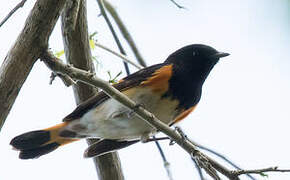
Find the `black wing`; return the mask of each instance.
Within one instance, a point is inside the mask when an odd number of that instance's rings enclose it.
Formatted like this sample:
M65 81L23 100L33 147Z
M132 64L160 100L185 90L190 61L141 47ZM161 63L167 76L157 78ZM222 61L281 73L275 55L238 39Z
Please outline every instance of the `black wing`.
M129 146L138 142L139 142L139 140L123 141L112 140L106 139L102 139L104 140L100 140L95 143L91 145L86 149L84 153L84 157L89 158L99 156L113 151L117 151L118 150Z
M130 88L138 86L141 82L145 80L153 74L157 69L161 68L164 64L157 64L143 69L132 74L124 78L118 83L113 85L114 87L120 91L123 91ZM102 91L96 95L90 98L86 101L78 105L76 109L71 113L64 118L63 121L71 121L80 118L87 112L91 109L96 107L110 98L109 96Z

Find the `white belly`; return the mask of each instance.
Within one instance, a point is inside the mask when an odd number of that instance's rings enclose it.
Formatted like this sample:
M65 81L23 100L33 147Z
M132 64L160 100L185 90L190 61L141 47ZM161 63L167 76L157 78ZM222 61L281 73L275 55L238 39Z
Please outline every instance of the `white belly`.
M147 135L151 135L156 132L154 128L153 128L143 120L138 117L134 112L113 99L109 99L102 104L86 113L83 117L78 120L73 121L69 124L67 128L77 131L81 135L85 135L91 137L95 137L109 139L120 139L124 140L133 139L137 139L143 136ZM176 108L178 104L175 100L174 102L168 100L167 98L160 98L160 96L152 94L150 88L144 91L144 87L138 94L134 93L134 98L130 97L130 92L125 93L133 100L138 104L142 105L148 110L154 114L159 119L164 122L168 124L172 122L176 115ZM81 129L78 127L82 127Z

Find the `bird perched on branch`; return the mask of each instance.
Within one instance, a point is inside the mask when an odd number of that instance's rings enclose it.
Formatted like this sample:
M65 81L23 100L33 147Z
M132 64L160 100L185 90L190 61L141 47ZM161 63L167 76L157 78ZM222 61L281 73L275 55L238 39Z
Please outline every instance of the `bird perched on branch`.
M103 92L99 92L98 94L81 104L70 114L66 116L61 124L45 129L28 132L13 138L10 144L16 149L20 151L19 158L24 159L36 158L52 151L63 145L70 143L83 138L95 138L99 139L96 143L91 145L85 152L84 157L92 157L101 155L105 153L123 148L139 141L145 137L149 137L155 134L156 130L134 113L134 111L126 107ZM201 98L202 86L205 80L214 66L220 58L230 55L227 53L219 52L212 47L200 44L194 44L181 48L173 53L162 63L145 68L126 77L113 86L138 104L143 106L163 122L169 125L173 125L183 119L194 110Z

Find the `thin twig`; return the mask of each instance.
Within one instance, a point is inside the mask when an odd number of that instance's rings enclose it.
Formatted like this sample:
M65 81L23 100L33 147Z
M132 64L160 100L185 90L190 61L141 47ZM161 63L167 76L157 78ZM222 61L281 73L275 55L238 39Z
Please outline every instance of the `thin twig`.
M127 56L121 54L115 51L114 51L111 49L97 42L95 42L95 44L96 46L105 50L113 54L114 55L115 55L120 58L127 63L128 63L132 65L138 69L140 69L144 68L144 67L137 64L132 61L131 60L127 58Z
M240 170L232 171L232 173L238 176L244 174L262 174L266 172L290 172L290 169L278 169L277 165L276 167L272 167L260 169L250 170Z
M170 140L170 138L168 137L162 137L156 138L154 135L153 138L149 138L141 142L143 143L156 142L158 142L162 140Z
M115 9L107 0L103 0L105 8L106 8L115 21L121 33L129 45L133 52L136 58L140 65L146 67L146 63L144 59L141 55L141 54L138 49L134 41L127 28L126 27L118 14L118 13Z
M204 150L209 152L217 156L231 165L235 168L239 170L242 170L242 168L241 168L237 165L233 163L233 162L223 155L219 153L214 150L213 150L193 141L190 138L189 141L190 141L197 147ZM246 177L247 175L250 179L255 180L257 179L255 178L249 174L246 174Z
M154 143L155 141L155 145L156 145L159 152L162 158L164 165L164 167L167 173L167 175L169 179L169 180L173 180L172 174L170 168L170 164L167 160L163 150L158 141L156 141L156 137L154 136L153 135L153 140L155 140Z
M214 179L219 178L217 174L212 169L212 167L217 170L219 172L227 177L231 180L239 180L239 177L235 176L234 178L230 170L225 167L209 157L197 150L195 153L195 157L193 153L191 158L195 158L200 167L204 168L205 171L214 178ZM175 127L175 130L181 135L182 139L183 139L190 142L195 147L197 147L192 140L190 140L180 127ZM205 162L202 161L204 160ZM209 166L213 166L211 167Z
M53 85L52 84L55 79L56 76L57 78L57 75L53 72L51 72L50 81L49 80L49 85Z
M213 166L210 162L207 156L206 156L200 152L198 152L200 151L196 152L195 156L190 157L193 158L195 158L197 162L198 165L206 171L208 175L209 175L215 180L221 180L221 179L217 173L216 169Z
M181 9L187 9L185 7L180 5L174 0L170 0L174 5Z
M195 166L199 175L200 179L201 180L205 180L204 175L203 177L203 173L200 166L198 165L197 161L193 158L191 158L194 163Z
M126 55L125 51L121 44L119 39L107 15L103 4L103 0L97 0L97 2L99 6L101 13L103 16L113 36L121 54ZM127 63L125 61L124 63L125 69L127 74L129 75L130 73L130 71Z
M24 5L27 0L23 0L17 4L8 14L1 22L0 25L0 27L14 14L17 10L24 6Z

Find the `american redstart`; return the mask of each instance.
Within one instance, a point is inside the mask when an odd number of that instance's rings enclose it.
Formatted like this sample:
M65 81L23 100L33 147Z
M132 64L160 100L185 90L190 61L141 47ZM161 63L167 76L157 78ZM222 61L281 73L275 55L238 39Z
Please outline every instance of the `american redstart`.
M10 144L16 149L20 151L19 158L24 159L36 158L52 151L61 146L83 138L98 138L97 142L89 147L85 152L85 157L89 157L98 156L108 152L120 149L135 143L145 137L149 137L155 134L156 130L135 114L133 110L129 109L103 92L99 92L98 94L81 104L71 113L64 118L62 123L46 129L28 132L13 138ZM202 87L203 83L214 66L220 58L230 55L227 53L219 52L212 47L200 44L194 44L183 47L171 54L163 63L154 65L143 69L122 79L118 83L113 85L117 89L126 95L131 99L151 112L159 119L168 125L172 125L183 119L194 110L201 97Z

